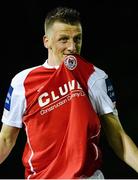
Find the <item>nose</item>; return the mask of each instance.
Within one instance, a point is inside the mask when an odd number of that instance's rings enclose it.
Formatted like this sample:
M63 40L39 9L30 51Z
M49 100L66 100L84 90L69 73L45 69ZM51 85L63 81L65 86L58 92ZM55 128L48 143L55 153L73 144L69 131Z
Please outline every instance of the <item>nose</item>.
M68 47L67 48L70 53L76 53L76 45L74 41L72 40L68 43Z

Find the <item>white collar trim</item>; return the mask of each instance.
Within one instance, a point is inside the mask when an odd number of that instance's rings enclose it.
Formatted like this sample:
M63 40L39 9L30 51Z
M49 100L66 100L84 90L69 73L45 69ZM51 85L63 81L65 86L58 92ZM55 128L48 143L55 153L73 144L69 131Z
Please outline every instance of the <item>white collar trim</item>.
M49 69L54 69L52 68L58 69L59 67L59 65L55 66L50 65L49 66L48 61L47 59L43 65L45 67Z

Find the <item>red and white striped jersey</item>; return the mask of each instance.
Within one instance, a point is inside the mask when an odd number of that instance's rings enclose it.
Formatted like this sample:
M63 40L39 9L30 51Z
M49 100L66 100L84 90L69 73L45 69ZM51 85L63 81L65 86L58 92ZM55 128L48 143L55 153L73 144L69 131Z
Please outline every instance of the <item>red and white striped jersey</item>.
M25 178L36 179L58 179L62 178L66 179L77 178L84 176L90 177L101 165L102 160L99 145L100 128L101 127L98 115L104 114L115 111L114 94L112 86L106 73L85 60L85 59L78 55L71 55L66 57L62 64L58 67L50 67L47 63L47 61L41 66L34 67L23 71L19 73L13 78L6 98L4 111L2 119L2 122L8 125L21 128L24 123L25 127L27 139L22 159L25 169Z

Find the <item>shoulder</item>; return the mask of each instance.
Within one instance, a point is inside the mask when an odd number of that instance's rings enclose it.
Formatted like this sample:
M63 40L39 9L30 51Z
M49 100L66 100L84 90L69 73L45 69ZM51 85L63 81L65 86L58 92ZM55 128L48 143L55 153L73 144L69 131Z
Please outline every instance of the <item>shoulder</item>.
M103 70L94 65L93 68L94 66L94 71L89 78L88 83L89 85L93 86L95 83L96 82L99 80L103 81L102 80L106 81L104 80L108 78L108 74Z
M94 76L97 78L103 78L107 77L107 73L103 70L99 68L96 66L94 66L94 71L95 69L94 74Z
M29 73L35 69L40 68L38 67L42 67L40 65L38 66L32 67L25 69L21 71L16 74L15 75L12 79L12 85L15 86L19 84L23 83Z

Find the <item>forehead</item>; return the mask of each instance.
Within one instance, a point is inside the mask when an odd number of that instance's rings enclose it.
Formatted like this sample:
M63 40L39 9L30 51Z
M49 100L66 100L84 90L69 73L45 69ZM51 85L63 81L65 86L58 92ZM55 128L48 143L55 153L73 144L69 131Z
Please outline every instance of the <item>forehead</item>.
M81 34L82 32L82 28L81 24L78 23L74 25L72 25L60 22L55 22L52 27L52 31L57 34Z

